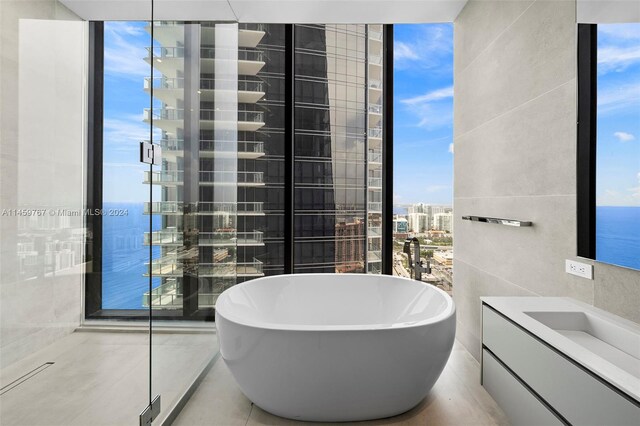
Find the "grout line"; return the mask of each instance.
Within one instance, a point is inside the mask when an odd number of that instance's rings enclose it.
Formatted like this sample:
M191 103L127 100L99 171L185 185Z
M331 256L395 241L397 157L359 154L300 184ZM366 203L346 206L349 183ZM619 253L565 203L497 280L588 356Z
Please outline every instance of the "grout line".
M503 36L505 32L509 30L534 4L536 4L537 0L533 0L531 4L519 15L503 30L480 51L461 71L460 69L460 74L466 71L469 67L471 65L490 47L501 37Z
M232 5L230 0L227 0L227 3L235 18L236 22L238 22L238 17Z
M542 97L556 90L557 90L570 83L575 82L576 78L575 76L568 80L526 101L507 110L502 112L486 121L485 121L471 129L468 130L461 134L453 136L454 148L456 140L457 140L465 136L502 117L510 113L518 110L530 103L537 100Z

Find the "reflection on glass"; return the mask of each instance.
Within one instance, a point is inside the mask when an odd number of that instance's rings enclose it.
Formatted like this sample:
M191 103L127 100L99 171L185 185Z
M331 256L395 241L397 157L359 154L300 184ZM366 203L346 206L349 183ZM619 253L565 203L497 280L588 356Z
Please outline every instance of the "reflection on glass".
M605 262L633 268L640 269L640 88L640 61L629 52L637 52L640 48L640 23L631 24L598 24L597 108L596 231L596 259Z
M295 272L365 272L369 263L369 272L379 272L379 255L381 238L371 233L367 239L367 219L373 228L380 222L381 211L367 211L367 198L381 193L381 161L367 165L367 143L372 151L381 153L381 139L367 138L367 127L380 128L381 108L368 115L367 102L367 25L296 25L295 29L294 180L294 224L295 228L294 243ZM380 80L382 73L381 66L369 62L369 77ZM372 52L381 55L381 42L369 45Z
M142 309L146 304L143 294L148 291L149 279L145 277L149 254L149 218L145 209L149 198L149 187L142 183L150 167L139 162L139 141L149 139L149 127L141 118L141 113L149 104L148 86L141 85L149 71L149 66L144 60L146 48L151 44L146 22L104 22L104 95L103 166L102 264L102 309ZM153 231L160 230L160 217L153 217ZM154 257L160 253L160 247L153 247ZM160 279L154 279L154 288L160 285ZM156 190L155 198L160 193Z

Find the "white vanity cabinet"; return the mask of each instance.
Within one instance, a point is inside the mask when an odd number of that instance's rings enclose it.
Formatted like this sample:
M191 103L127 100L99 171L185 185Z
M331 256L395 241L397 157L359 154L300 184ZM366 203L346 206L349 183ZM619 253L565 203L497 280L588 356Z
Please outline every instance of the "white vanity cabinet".
M508 298L485 298L482 307L482 384L501 407L515 425L546 425L561 424L584 425L612 425L640 426L640 402L635 394L629 394L626 389L621 389L594 371L589 369L571 357L572 353L565 353L545 340L544 335L546 331L544 325L539 326L527 308L501 311L500 308ZM594 365L598 364L598 353L590 354L588 345L579 355L580 359L595 359ZM548 328L552 341L556 342L565 337L555 330ZM630 372L635 373L633 362L636 358L629 356L630 361L625 366ZM567 348L582 350L575 342L567 342ZM633 373L625 383L635 386ZM613 370L606 362L602 362L603 370ZM523 316L513 315L515 320L508 315L519 311ZM529 322L532 326L533 332L525 328ZM501 299L499 303L491 303L492 299ZM640 360L637 366L640 374ZM634 378L640 383L640 376Z

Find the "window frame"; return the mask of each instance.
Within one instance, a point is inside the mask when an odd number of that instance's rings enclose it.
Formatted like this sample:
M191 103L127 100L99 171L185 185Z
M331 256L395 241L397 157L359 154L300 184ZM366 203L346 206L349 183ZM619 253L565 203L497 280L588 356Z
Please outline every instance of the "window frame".
M596 260L596 171L597 149L597 24L578 24L577 35L577 175L577 256Z
M87 140L86 207L89 212L103 207L103 130L104 108L104 21L89 21L88 97ZM383 128L383 152L384 164L382 174L383 185L382 198L382 274L393 275L393 31L393 25L388 24L383 26L383 58L384 82L382 99L384 103ZM295 175L293 154L295 141L294 114L295 88L295 38L294 25L288 24L285 31L285 75L283 83L285 87L284 114L285 119L284 186L284 274L294 273L294 210L295 186L293 180ZM102 265L103 221L100 215L86 215L85 270L84 299L84 320L149 320L152 309L102 309ZM154 319L169 320L214 321L216 311L211 308L190 314L182 310L153 310Z

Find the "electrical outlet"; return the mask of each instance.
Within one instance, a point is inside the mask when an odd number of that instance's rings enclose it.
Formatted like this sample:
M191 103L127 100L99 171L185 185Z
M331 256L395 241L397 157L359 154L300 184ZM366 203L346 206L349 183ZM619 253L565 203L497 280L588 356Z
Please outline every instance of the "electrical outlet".
M581 277L589 279L593 279L593 266L589 264L579 262L567 259L566 261L566 265L565 269L567 273L575 275Z

